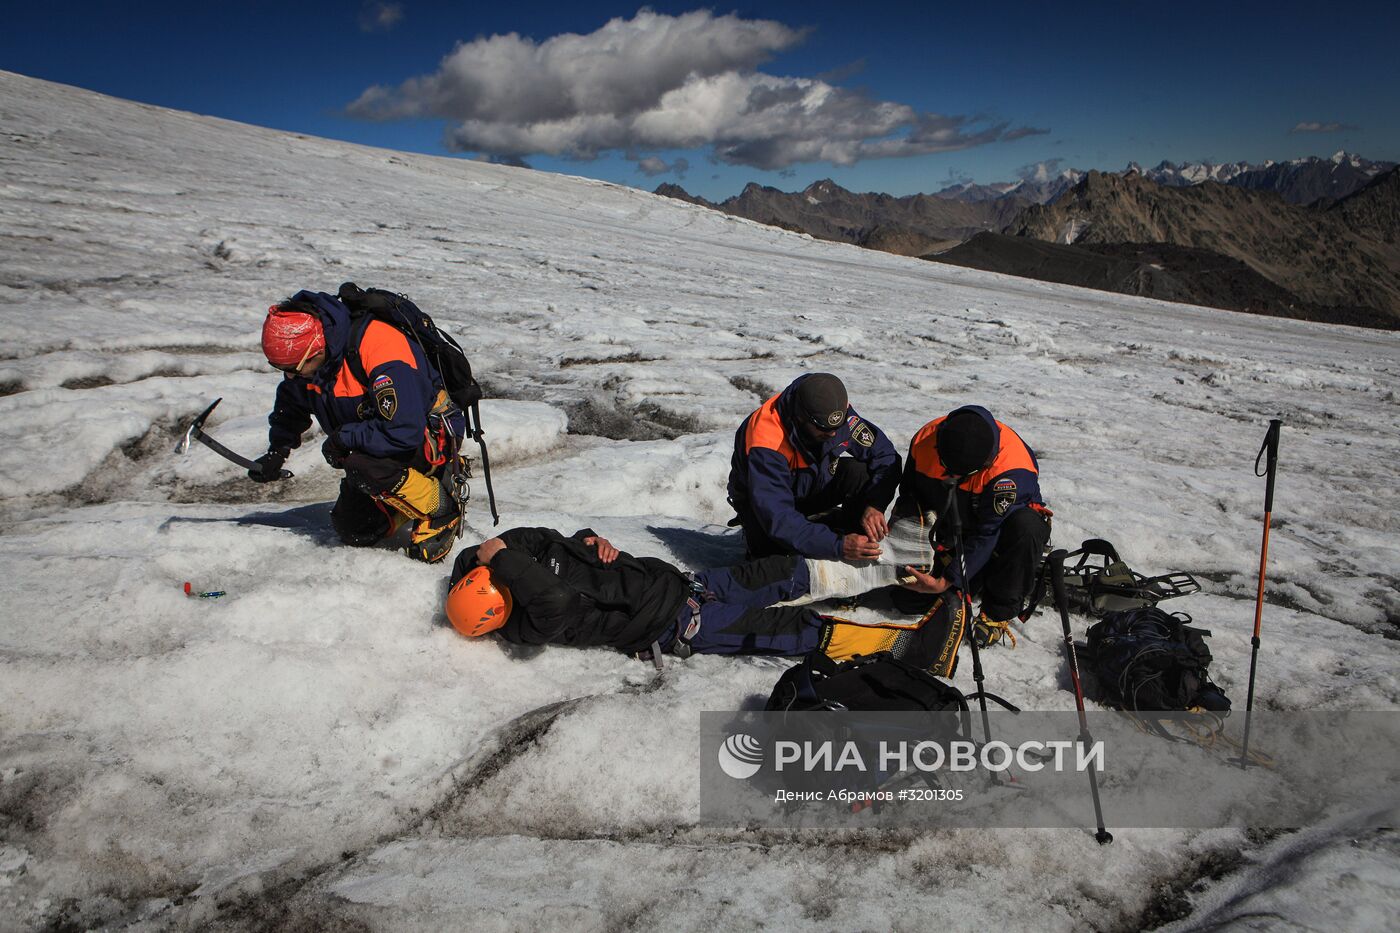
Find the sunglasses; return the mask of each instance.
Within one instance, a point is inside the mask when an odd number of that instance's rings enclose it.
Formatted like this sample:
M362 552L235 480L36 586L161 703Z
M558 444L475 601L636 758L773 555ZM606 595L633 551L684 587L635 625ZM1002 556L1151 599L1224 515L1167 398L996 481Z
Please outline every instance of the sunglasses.
M831 424L828 419L831 413L827 413L820 415L807 415L805 419L808 424L812 426L815 430L824 434L834 433L839 429L844 418L838 418L835 424Z
M308 360L319 354L323 348L316 347L316 341L311 342L300 361L293 367L286 367L273 363L268 363L271 367L287 376L303 376L302 370Z

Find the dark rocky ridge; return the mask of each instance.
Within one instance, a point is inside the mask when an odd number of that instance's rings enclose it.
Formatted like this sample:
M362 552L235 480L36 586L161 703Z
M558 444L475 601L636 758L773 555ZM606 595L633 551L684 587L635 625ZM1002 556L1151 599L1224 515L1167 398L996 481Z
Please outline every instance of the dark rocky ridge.
M1157 243L1063 245L1030 238L983 233L949 251L928 258L950 264L1095 289L1258 314L1387 329L1400 329L1400 319L1366 308L1323 306L1309 303L1263 277L1241 261L1207 250Z
M875 193L855 194L828 180L818 181L799 192L785 192L751 183L738 195L717 204L689 194L677 185L663 184L656 189L656 193L774 226L805 233L821 239L850 243L907 255L922 255L942 245L952 245L985 230L999 229L1011 221L1028 201L1014 197L968 202L923 194L901 197Z
M1394 163L1375 163L1367 160L1335 157L1331 159L1313 158L1277 164L1242 173L1229 181L1229 185L1255 190L1275 191L1287 202L1295 204L1312 204L1324 198L1336 200L1344 198L1371 183L1377 176L1394 167Z
M1392 169L1343 200L1306 207L1285 203L1277 193L1238 188L1211 182L1189 187L1163 187L1137 175L1119 176L1093 172L1054 204L1029 206L1003 233L1052 243L1070 241L1077 247L1153 243L1209 251L1241 262L1269 282L1296 296L1300 307L1370 309L1385 319L1400 321L1400 252L1395 241L1400 229L1400 169Z

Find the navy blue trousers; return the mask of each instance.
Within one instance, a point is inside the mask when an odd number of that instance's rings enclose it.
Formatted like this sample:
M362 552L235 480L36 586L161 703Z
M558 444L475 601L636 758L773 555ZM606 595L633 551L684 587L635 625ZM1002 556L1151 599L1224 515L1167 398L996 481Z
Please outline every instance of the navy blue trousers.
M689 639L691 650L697 653L802 656L818 646L823 623L821 617L809 607L772 607L773 603L801 597L811 591L806 561L793 555L779 555L748 561L732 567L701 571L693 576L705 593L696 597L699 604L699 628ZM693 612L687 606L678 622L680 632L684 633L694 620Z

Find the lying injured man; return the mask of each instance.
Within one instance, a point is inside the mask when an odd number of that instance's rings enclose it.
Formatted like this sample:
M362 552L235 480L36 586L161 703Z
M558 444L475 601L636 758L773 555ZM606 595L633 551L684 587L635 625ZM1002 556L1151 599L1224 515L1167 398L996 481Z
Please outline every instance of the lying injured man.
M689 574L658 558L630 556L587 528L568 537L550 528L514 528L458 554L444 611L454 628L468 638L495 632L510 644L609 647L657 663L664 653L687 658L691 653L801 656L819 648L837 660L885 651L949 677L963 633L961 602L953 592L920 615L901 622L883 618L867 622L820 613L808 604L840 597L851 597L913 578L906 566L894 563L853 564L780 554ZM900 523L916 542L903 556L928 549L927 529L916 520Z

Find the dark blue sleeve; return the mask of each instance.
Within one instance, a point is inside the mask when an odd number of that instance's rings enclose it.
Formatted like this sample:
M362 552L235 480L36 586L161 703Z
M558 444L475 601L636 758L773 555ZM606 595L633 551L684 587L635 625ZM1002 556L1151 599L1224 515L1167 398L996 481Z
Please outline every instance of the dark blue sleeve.
M885 433L874 424L859 417L853 408L848 408L849 415L856 416L873 435L874 441L868 447L860 443L853 434L851 444L848 450L852 456L866 464L869 477L870 489L865 498L865 504L883 512L887 509L898 488L901 476L902 458Z
M1013 469L997 475L988 483L979 497L974 513L968 520L970 532L964 543L967 576L974 577L985 567L997 542L1002 524L1010 514L1039 500L1038 476L1029 470ZM1014 482L1016 486L1014 501L999 514L996 509L994 489L997 483L1004 480ZM962 578L955 561L949 568L946 576L956 586L962 587Z
M300 446L302 435L310 427L312 418L305 380L284 379L278 384L273 409L269 416L269 448L281 448L294 449Z
M404 361L392 360L381 364L368 374L369 383L366 390L375 406L375 414L366 420L345 424L339 430L339 439L348 449L374 456L395 456L415 449L423 443L432 386L420 371Z
M749 504L769 536L805 556L826 559L841 559L841 537L826 527L809 521L796 509L790 470L786 460L778 452L765 448L753 448L748 455Z

